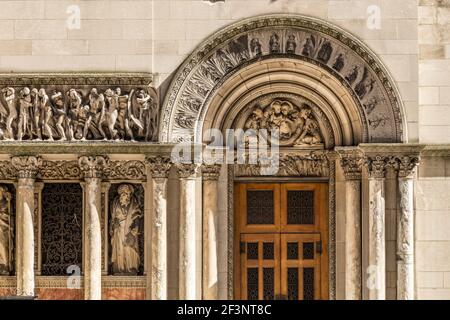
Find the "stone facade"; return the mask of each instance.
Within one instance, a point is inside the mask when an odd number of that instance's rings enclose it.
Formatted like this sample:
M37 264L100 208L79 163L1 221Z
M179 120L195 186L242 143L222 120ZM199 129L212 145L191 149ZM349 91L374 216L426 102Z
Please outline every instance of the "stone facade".
M7 213L14 212L14 236L7 251L14 257L0 269L0 295L37 295L41 299L224 299L233 297L233 254L233 182L238 181L260 181L264 164L225 165L173 164L170 157L176 142L192 140L199 144L213 141L207 129L281 129L280 168L272 176L272 181L328 181L330 299L450 299L449 170L450 119L448 115L448 26L450 10L446 1L416 0L227 0L213 4L199 0L3 1L0 15L0 184ZM46 275L43 265L46 242L42 230L44 185L73 183L82 187L83 275ZM143 223L132 227L136 235L135 247L141 265L129 274L114 273L112 257L117 248L110 245L113 207L120 211L118 188L125 184L136 204ZM71 115L70 104L87 110L92 119ZM66 115L58 113L58 108L67 110Z

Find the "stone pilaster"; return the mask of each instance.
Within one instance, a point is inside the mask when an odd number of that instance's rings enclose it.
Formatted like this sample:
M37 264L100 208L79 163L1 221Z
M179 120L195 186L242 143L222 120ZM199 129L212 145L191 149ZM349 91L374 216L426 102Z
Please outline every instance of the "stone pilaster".
M179 256L179 299L186 300L192 300L196 299L196 284L197 280L196 271L196 231L195 210L196 206L195 199L195 180L199 166L196 164L177 164L177 169L180 180L180 233L179 237L180 241Z
M396 158L398 173L399 197L399 204L400 212L397 221L397 300L414 300L414 211L413 207L414 203L414 192L413 188L414 184L414 177L416 169L419 163L419 157L414 155L412 156L401 156Z
M339 151L341 158L341 164L345 177L346 197L345 201L346 205L345 227L345 300L361 300L362 296L361 285L362 281L361 274L362 262L361 251L361 185L362 157L361 152L354 150Z
M35 244L33 217L35 209L35 203L34 194L35 188L34 183L41 162L40 158L33 156L24 156L22 157L14 157L10 160L13 166L17 171L18 175L17 192L16 237L16 262L17 284L17 295L22 296L34 296L35 282L34 266Z
M147 157L146 161L152 176L151 185L153 192L153 205L152 222L151 226L152 230L151 249L152 247L151 258L151 296L153 300L166 300L168 292L167 279L167 210L168 178L171 166L171 162L169 157L156 156L158 157Z
M369 175L369 267L367 271L368 275L368 279L367 283L369 291L369 300L384 300L386 293L386 270L385 265L386 261L385 244L385 177L388 158L380 155L366 157L365 162Z
M79 158L79 165L83 173L85 182L85 217L84 221L85 245L84 247L86 251L85 256L84 271L85 279L84 284L86 300L101 300L102 249L101 220L101 178L108 161L107 157L99 156L83 156Z
M221 165L205 165L202 167L203 187L203 242L203 277L202 281L203 291L203 299L210 300L218 300L218 250L217 246L218 232L218 178L219 180Z

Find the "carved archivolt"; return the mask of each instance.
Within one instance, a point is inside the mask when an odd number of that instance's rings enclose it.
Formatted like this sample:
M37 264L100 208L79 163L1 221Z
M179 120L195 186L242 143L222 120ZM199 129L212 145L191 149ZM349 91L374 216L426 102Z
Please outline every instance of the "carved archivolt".
M339 80L349 93L359 109L360 120L366 131L363 141L368 142L401 142L404 136L401 100L392 80L381 63L367 47L348 33L319 20L301 16L285 15L273 15L246 20L217 33L213 38L203 43L183 64L174 78L163 105L160 128L160 141L169 142L183 141L192 136L203 119L208 101L224 81L239 70L255 62L272 57L284 57L303 60L318 66L327 74Z

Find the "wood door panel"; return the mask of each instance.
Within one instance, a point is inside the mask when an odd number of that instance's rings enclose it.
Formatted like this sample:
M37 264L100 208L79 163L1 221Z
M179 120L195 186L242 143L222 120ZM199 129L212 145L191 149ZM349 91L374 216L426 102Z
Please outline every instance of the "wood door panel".
M328 239L327 184L321 183L285 183L281 184L243 183L236 183L235 188L235 236L234 240L236 251L234 264L235 268L234 282L236 299L324 299L328 299L328 252L327 247ZM297 256L293 258L291 250L296 246ZM273 250L272 255L264 256L268 249Z

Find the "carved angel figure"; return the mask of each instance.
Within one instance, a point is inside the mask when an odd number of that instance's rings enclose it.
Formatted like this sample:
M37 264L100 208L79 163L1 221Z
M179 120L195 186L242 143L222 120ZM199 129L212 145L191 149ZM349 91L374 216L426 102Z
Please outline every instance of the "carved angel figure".
M138 201L134 195L134 189L132 185L126 184L121 184L117 190L118 194L114 200L112 206L110 227L111 245L112 250L111 259L113 273L118 274L138 274L141 259L139 252L139 237L142 231L140 229L140 220L143 216Z
M12 267L12 262L13 257L12 253L13 247L13 227L11 219L11 195L8 191L6 187L0 185L0 275L9 275L11 271Z
M319 126L316 120L312 116L312 110L308 107L304 107L300 112L300 119L302 120L303 124L300 129L301 131L300 137L296 140L295 145L312 145L321 143L322 139Z

